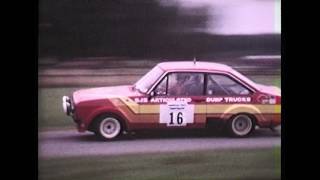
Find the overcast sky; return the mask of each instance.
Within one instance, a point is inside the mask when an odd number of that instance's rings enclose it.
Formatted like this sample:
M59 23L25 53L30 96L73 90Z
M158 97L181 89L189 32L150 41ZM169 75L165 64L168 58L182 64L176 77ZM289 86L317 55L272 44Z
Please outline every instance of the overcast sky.
M280 10L281 0L159 0L162 5L166 6L170 6L174 5L179 7L184 12L192 11L191 9L195 7L204 7L208 10L209 18L207 22L207 28L201 30L203 31L215 34L231 35L242 34L277 34L281 33L281 24L280 20L281 14Z

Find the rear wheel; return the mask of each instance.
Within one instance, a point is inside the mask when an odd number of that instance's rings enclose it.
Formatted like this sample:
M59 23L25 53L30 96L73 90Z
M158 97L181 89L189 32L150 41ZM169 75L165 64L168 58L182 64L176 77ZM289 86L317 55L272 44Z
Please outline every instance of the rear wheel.
M228 130L231 135L237 137L244 137L248 135L253 131L255 126L253 118L248 115L244 114L238 114L240 115L235 115L235 116L231 118L228 124Z
M101 138L106 140L110 140L115 138L120 135L121 131L122 131L122 127L119 119L115 117L111 116L102 116L96 121L94 133L97 135Z

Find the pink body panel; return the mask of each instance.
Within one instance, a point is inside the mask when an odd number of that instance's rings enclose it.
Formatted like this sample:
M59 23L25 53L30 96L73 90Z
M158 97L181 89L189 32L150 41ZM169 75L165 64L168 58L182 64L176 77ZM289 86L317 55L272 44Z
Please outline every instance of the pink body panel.
M107 87L87 89L74 92L73 96L73 100L75 104L75 112L73 117L76 121L78 125L78 130L82 132L88 129L95 118L100 115L106 113L111 113L116 115L123 119L127 130L158 128L168 128L163 124L159 124L159 106L166 103L165 102L153 103L150 102L150 95L141 93L130 86L117 86L113 87ZM241 83L254 90L254 92L250 97L250 102L229 103L225 102L211 103L206 101L206 98L212 98L216 96L187 97L192 99L192 101L188 103L201 107L200 109L201 113L195 112L193 124L189 124L182 128L204 128L209 118L217 118L226 121L234 115L233 113L224 113L227 112L223 108L237 104L242 106L251 105L261 107L267 111L260 113L253 113L257 124L262 127L268 127L280 125L281 120L281 113L268 109L268 105L264 105L263 100L272 97L275 99L273 106L281 106L281 92L277 88L255 84L247 81L247 79L238 77L233 74L234 70L230 67L225 65L214 63L198 62L194 65L193 62L171 62L169 63L161 63L157 65L166 72L182 71L213 72L219 72L233 77L240 81ZM135 99L148 99L147 102L136 102ZM221 112L216 112L215 106L221 108ZM182 98L180 97L171 97L174 98ZM230 98L228 97L219 97L222 98ZM160 97L152 97L155 98L162 98ZM209 111L211 108L212 112ZM238 98L242 97L234 97Z

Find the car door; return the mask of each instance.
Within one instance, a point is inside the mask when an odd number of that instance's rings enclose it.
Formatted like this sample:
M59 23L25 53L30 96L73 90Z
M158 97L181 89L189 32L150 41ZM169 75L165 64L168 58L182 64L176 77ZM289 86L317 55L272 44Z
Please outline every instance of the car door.
M147 122L146 127L162 128L195 128L204 127L206 119L206 98L204 95L205 91L204 86L204 73L194 72L169 72L161 79L151 92L152 96L148 99L148 105L140 106L140 117L143 122Z
M248 104L252 102L252 97L253 91L248 88L243 84L227 74L221 73L207 73L206 76L206 92L207 100L206 98L207 105L206 110L207 108L207 116L208 120L213 119L218 119L224 116L227 120L232 114L226 113L231 106L236 104L240 105L241 104Z

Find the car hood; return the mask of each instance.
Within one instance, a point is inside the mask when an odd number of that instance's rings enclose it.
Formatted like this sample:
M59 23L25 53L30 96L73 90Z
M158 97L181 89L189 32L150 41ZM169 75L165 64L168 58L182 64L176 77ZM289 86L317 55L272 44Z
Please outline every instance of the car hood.
M125 96L127 97L132 96L137 96L141 95L139 92L132 89L132 86L127 85L125 86L120 86L104 87L96 88L84 89L76 91L73 94L73 99L76 104L80 102L87 101L98 100L110 98L124 97Z
M279 87L275 86L268 86L260 84L257 84L258 89L262 92L265 93L276 96L281 96L281 89Z

